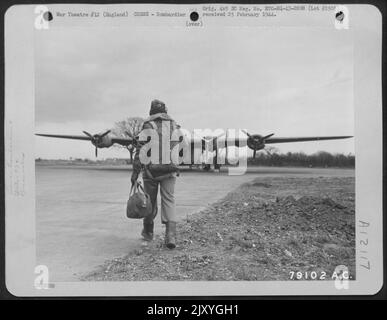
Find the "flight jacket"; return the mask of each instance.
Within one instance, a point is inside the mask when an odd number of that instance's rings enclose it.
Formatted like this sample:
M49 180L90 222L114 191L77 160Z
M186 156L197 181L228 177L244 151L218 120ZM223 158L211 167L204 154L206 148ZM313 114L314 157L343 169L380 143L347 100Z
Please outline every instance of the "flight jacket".
M162 138L160 133L162 133L160 129L163 121L169 121L171 122L170 138L174 130L179 128L175 121L166 113L158 113L148 117L143 123L142 130L149 129L156 129L159 133L159 140L160 144L159 155L159 162L161 165L161 150L162 146L161 142ZM145 168L141 162L139 156L141 147L147 142L139 142L137 146L133 162L133 173L137 175ZM162 175L162 172L157 172L151 171L152 175L156 177ZM171 141L170 146L171 150L179 141ZM145 170L144 174L147 175Z

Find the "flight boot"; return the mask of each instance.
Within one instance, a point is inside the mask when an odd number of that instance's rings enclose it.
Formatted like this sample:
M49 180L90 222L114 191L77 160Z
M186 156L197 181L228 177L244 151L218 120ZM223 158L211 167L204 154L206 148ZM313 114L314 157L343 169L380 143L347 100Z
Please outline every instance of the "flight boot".
M166 225L165 244L168 249L174 249L176 246L176 222L167 222Z
M144 218L143 223L143 229L141 233L145 241L152 241L153 239L153 235L154 225L153 221L146 221Z

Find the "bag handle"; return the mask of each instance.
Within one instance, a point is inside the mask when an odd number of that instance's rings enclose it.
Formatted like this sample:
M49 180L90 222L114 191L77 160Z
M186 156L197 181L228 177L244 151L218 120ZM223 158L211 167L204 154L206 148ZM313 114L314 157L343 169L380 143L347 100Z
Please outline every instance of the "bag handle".
M137 186L138 182L136 181L133 183L132 183L129 194L129 197L136 191L138 187Z
M144 188L143 187L141 183L141 182L138 181L136 182L137 186L137 190L139 190L139 189L145 194Z
M129 196L131 196L135 191L140 190L145 194L144 188L143 187L140 181L138 181L134 182L131 186Z

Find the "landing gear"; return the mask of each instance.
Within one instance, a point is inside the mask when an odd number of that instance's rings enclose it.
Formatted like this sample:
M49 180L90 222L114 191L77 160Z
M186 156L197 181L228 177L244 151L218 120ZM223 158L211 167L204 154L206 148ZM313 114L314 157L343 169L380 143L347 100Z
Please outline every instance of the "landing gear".
M211 171L211 165L209 164L204 164L202 168L203 170L208 172ZM214 167L213 166L215 172L220 172L220 169L221 165L217 164L215 164Z
M211 165L210 164L206 164L203 166L203 170L206 171L210 171L211 167Z

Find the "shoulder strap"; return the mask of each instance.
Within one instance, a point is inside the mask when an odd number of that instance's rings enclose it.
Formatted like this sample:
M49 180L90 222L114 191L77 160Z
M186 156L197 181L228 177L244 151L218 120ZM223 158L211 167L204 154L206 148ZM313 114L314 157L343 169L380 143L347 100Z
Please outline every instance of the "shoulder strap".
M154 130L157 130L158 128L155 122L153 121L152 121L147 122L151 125Z
M153 129L157 130L157 126L155 122L153 120L151 121L145 121L142 126L142 130L144 130L144 126L147 124L149 124Z
M178 126L176 122L172 119L171 122L171 129L173 130L178 129Z

